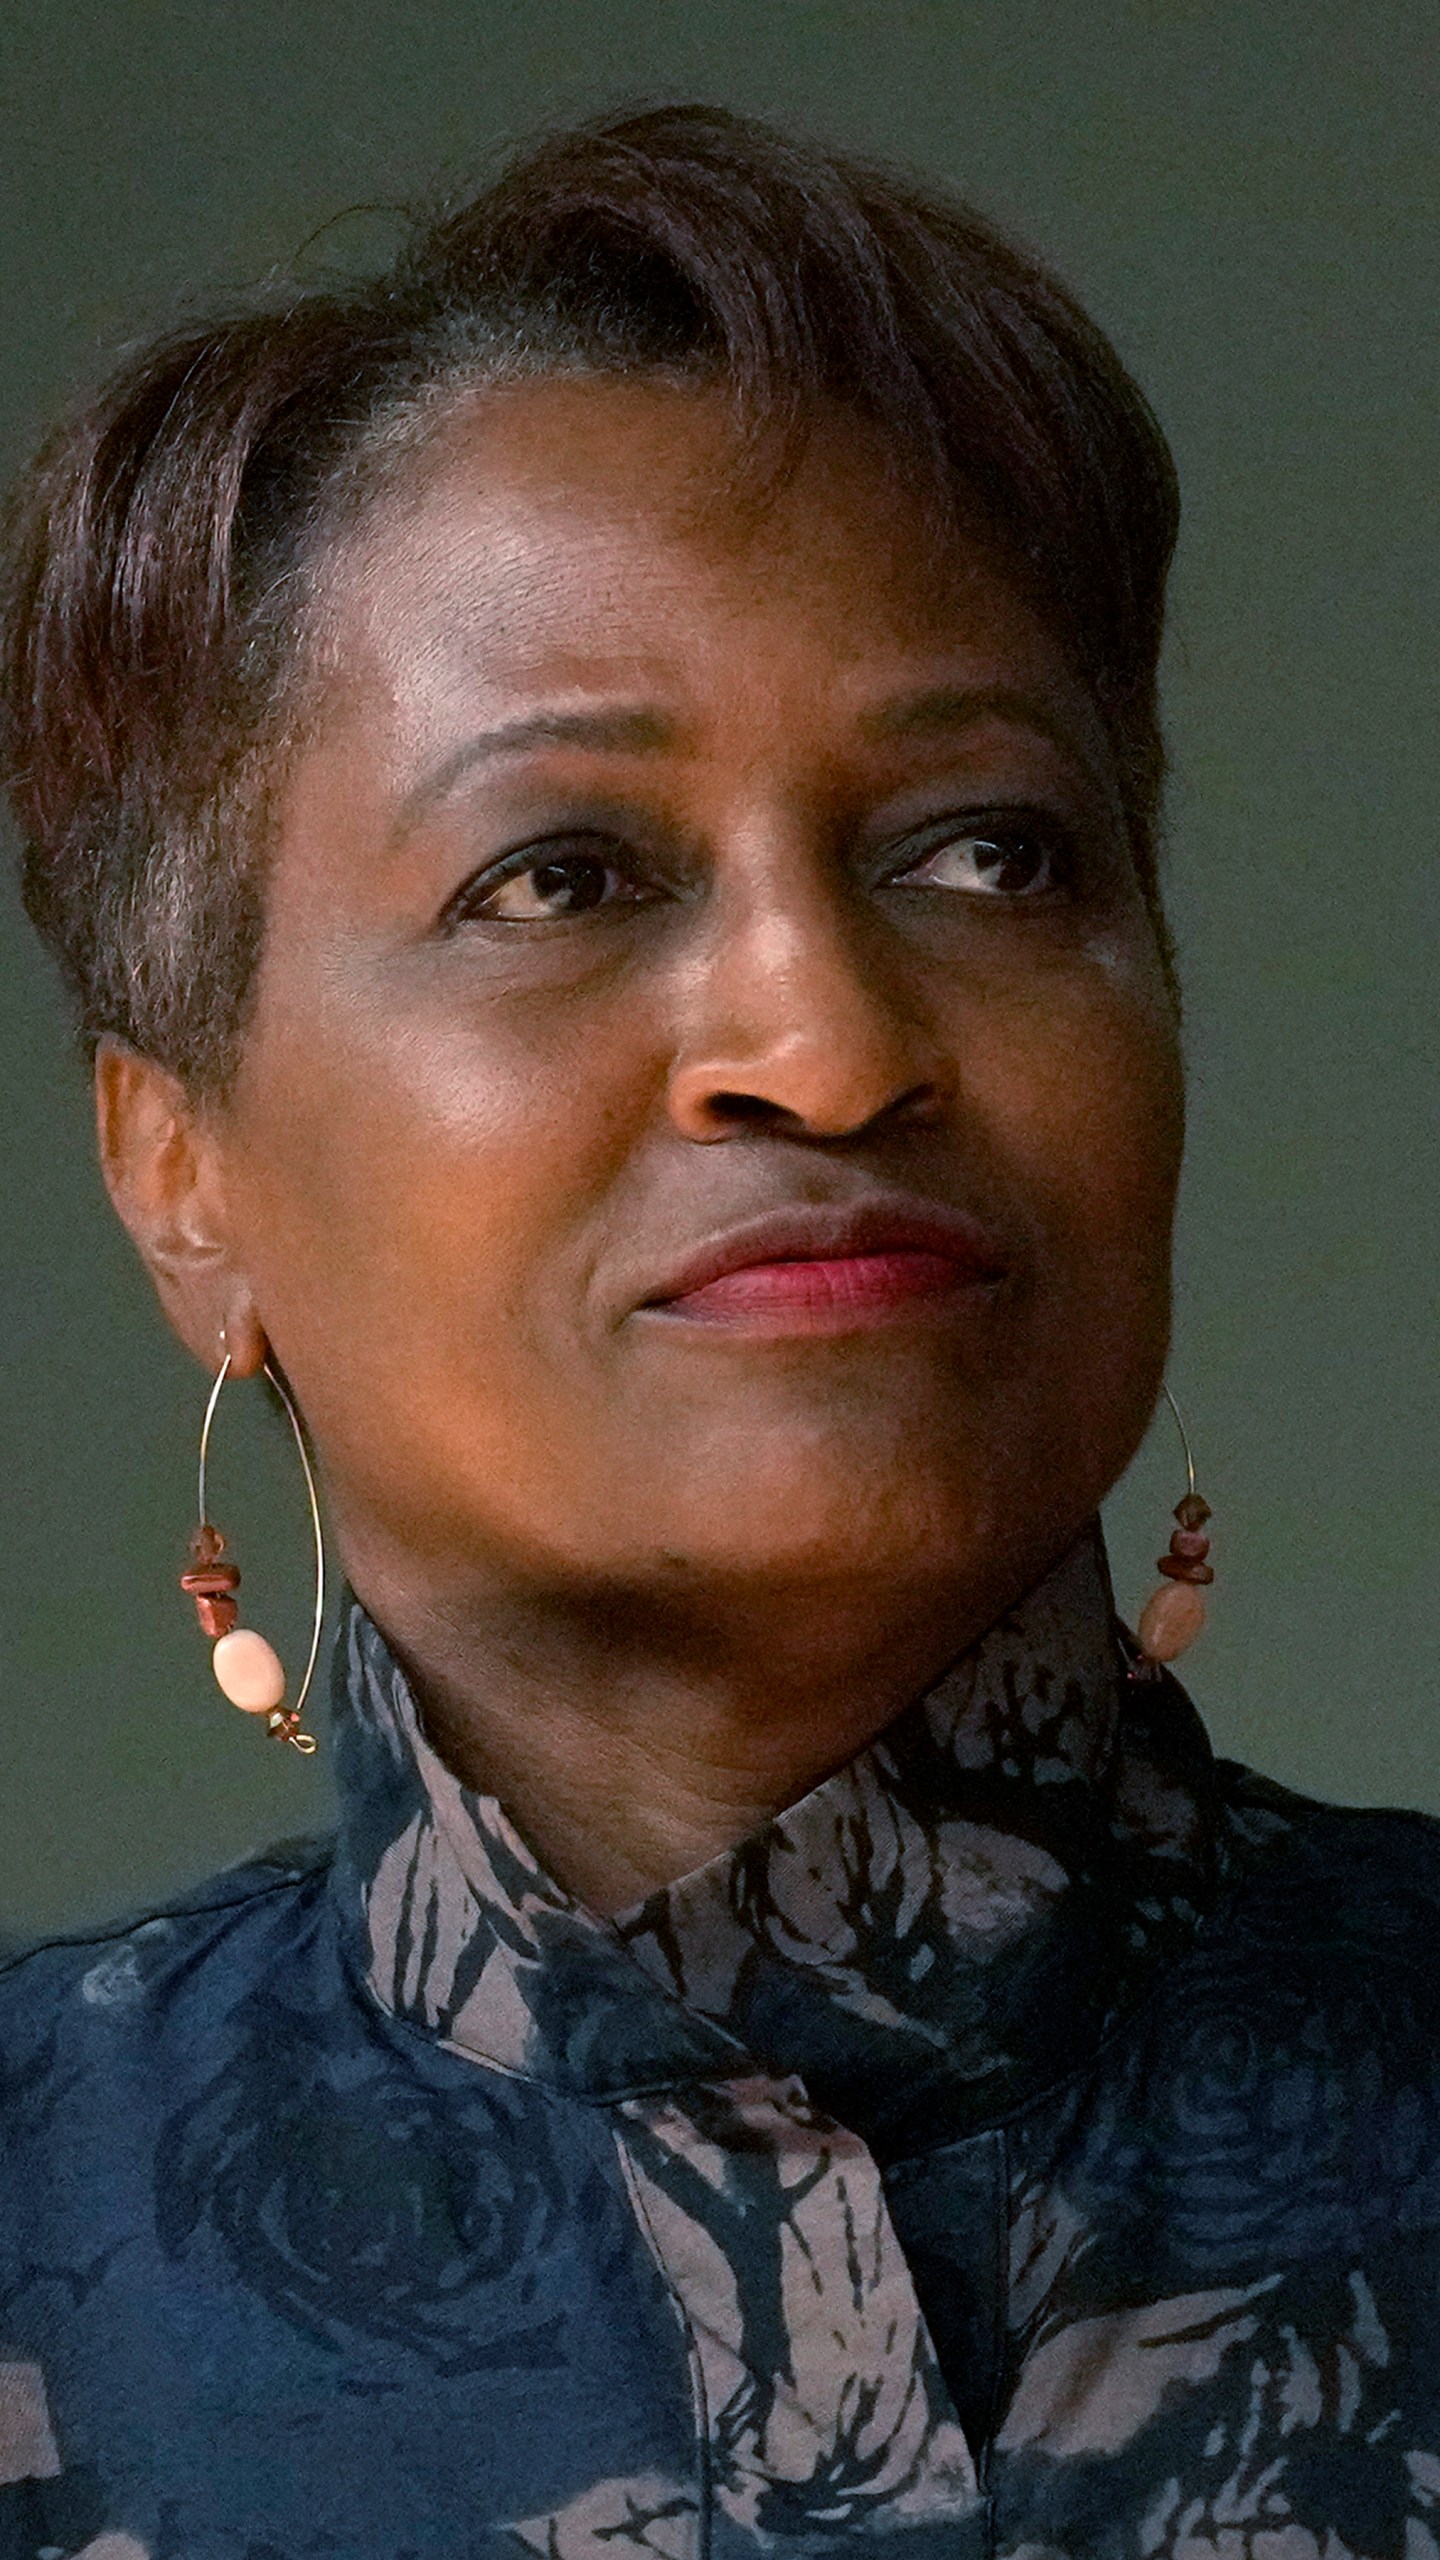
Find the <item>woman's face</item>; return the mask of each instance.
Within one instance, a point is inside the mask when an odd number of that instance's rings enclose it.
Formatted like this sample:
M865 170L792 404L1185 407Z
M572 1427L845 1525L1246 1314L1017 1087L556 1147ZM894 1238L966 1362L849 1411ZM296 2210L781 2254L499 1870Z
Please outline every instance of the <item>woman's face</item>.
M1082 1525L1135 1448L1166 1351L1168 1238L1182 1129L1175 1024L1097 716L1055 639L979 539L945 559L856 426L826 423L768 510L716 496L730 443L722 404L697 388L577 379L478 395L337 564L325 693L281 806L256 1007L234 1093L217 1125L234 1267L312 1426L354 1582L449 1608L496 1592L646 1595L962 1587L982 1614L1003 1605Z

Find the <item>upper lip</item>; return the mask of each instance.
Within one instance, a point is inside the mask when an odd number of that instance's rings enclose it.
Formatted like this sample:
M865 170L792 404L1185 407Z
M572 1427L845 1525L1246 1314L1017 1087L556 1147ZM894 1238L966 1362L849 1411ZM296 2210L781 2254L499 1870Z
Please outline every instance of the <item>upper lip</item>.
M798 1204L765 1212L710 1237L645 1292L641 1304L653 1306L691 1293L737 1270L775 1262L837 1259L888 1252L928 1252L949 1258L979 1281L1000 1278L1004 1267L995 1242L971 1214L900 1196L876 1194L848 1204Z

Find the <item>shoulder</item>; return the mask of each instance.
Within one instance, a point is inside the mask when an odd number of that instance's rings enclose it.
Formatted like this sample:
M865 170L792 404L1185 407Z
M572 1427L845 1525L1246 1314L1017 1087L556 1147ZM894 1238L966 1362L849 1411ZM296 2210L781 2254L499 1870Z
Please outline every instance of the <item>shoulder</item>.
M1223 1876L1216 1900L1189 1943L1114 2039L1062 2127L1067 2192L1089 2223L1118 2216L1145 2251L1160 2292L1187 2293L1198 2283L1269 2281L1277 2270L1400 2262L1387 2281L1433 2285L1440 2185L1440 1822L1424 1814L1325 1806L1220 1764Z
M1232 1762L1219 1763L1227 1883L1214 1918L1224 1932L1268 1934L1278 1925L1303 1934L1307 1943L1348 1947L1381 1963L1433 1956L1440 1919L1440 1818L1418 1811L1333 1805L1296 1794Z
M154 1907L99 1926L6 1949L0 1959L0 2072L8 2076L43 2051L59 2066L74 2040L91 2041L95 2030L133 2026L149 2043L163 2037L165 2021L175 2007L224 2006L266 1974L282 1954L293 1958L305 1934L307 1916L323 1893L333 1853L329 1837L282 1843Z
M1215 1904L1176 1971L1160 2030L1173 2042L1177 2030L1193 2030L1203 2043L1245 2048L1245 2069L1289 2062L1380 2098L1384 2090L1423 2093L1425 2112L1440 2125L1440 1820L1420 1812L1335 1806L1299 1796L1232 1764L1221 1763L1223 1881Z

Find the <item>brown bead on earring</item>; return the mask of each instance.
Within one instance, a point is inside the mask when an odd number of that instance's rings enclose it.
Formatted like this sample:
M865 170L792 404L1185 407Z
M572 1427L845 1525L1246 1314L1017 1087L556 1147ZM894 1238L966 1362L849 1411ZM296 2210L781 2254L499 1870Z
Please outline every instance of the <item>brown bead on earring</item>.
M180 1587L194 1600L201 1631L213 1642L234 1631L239 1611L234 1596L242 1576L233 1564L223 1560L226 1546L224 1535L204 1521L193 1534L188 1547L192 1566L180 1576Z
M231 1369L231 1356L222 1339L223 1361L210 1391L201 1431L198 1484L199 1523L189 1543L190 1567L180 1575L180 1587L193 1599L202 1633L213 1642L212 1665L221 1693L242 1712L265 1716L267 1732L309 1757L317 1748L314 1738L302 1729L301 1716L317 1663L324 1613L324 1549L316 1486L298 1414L283 1381L267 1360L264 1373L278 1392L290 1422L305 1478L315 1545L315 1606L310 1655L298 1695L292 1707L285 1704L286 1676L280 1657L262 1634L237 1624L240 1572L226 1556L227 1538L208 1520L206 1483L210 1435L219 1396Z
M1204 1530L1212 1515L1209 1505L1197 1491L1193 1455L1183 1420L1167 1385L1163 1390L1183 1444L1187 1474L1187 1490L1173 1512L1177 1526L1170 1536L1168 1552L1157 1561L1164 1580L1143 1607L1136 1630L1139 1658L1132 1667L1132 1679L1151 1680L1159 1678L1162 1666L1178 1659L1202 1633L1207 1619L1203 1589L1214 1582L1214 1571L1209 1563L1210 1541Z

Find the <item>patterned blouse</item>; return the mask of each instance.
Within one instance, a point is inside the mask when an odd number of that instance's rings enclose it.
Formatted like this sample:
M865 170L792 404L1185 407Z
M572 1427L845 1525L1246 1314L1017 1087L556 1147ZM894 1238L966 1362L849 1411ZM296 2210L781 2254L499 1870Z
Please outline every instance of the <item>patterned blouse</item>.
M549 1878L497 1804L461 1787L425 1744L405 1680L371 1622L352 1604L336 1657L339 1838L256 1860L139 1924L27 1952L0 1976L0 2560L627 2560L1440 2560L1440 1827L1420 1816L1323 1808L1215 1761L1180 1690L1128 1684L1098 1543L1089 1540L871 1748L747 1841L612 1922L590 1915Z

